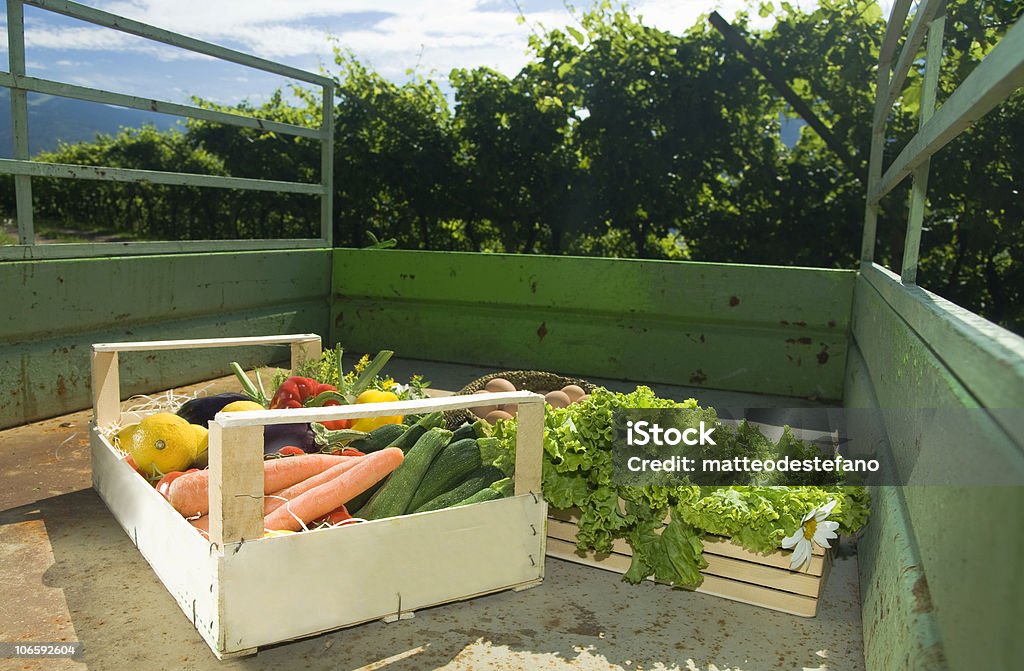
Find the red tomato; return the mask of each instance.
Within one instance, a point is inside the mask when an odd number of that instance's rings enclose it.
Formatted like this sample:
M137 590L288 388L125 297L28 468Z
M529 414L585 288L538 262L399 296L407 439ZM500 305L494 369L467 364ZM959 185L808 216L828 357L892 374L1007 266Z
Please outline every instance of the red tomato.
M342 505L327 515L319 521L327 522L332 525L336 525L344 522L352 518L351 514L347 511L346 507Z
M286 446L278 449L278 454L283 456L304 455L305 451L300 448L296 446Z
M126 463L137 473L144 478L145 476L135 463L134 459L130 454L125 459Z

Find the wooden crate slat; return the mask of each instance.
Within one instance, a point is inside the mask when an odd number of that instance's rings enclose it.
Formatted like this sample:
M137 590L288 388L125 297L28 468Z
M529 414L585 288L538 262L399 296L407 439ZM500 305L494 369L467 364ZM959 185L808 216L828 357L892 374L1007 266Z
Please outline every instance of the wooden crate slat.
M728 538L708 535L704 540L705 545L704 558L709 564L702 572L705 581L695 591L710 594L801 616L812 617L816 614L817 598L823 589L831 564L831 555L815 545L809 570L797 572L789 568L790 550L767 555L758 555L730 542ZM578 510L562 510L550 509L547 524L547 555L606 570L622 573L628 571L632 558L632 550L624 539L614 540L611 554L579 553L576 547Z
M804 617L812 617L816 615L818 599L811 597L712 575L705 575L703 584L692 591L728 599ZM575 544L549 538L547 548L547 556L618 573L626 573L631 562L630 557L614 553L596 560L592 554L581 555L576 552Z

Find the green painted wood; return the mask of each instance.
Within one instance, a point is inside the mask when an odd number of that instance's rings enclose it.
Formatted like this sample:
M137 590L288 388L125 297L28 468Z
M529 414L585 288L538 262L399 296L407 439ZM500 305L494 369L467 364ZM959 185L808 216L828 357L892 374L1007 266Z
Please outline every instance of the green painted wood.
M857 540L862 621L863 625L865 667L870 671L945 671L948 667L934 609L927 606L931 599L924 570L901 489L897 487L873 487L871 491L871 520ZM870 373L858 347L852 344L848 358L844 394L844 408L879 408ZM885 435L870 437L882 445L888 445ZM891 455L883 453L882 457L891 469Z
M328 302L331 256L329 250L311 251L163 256L84 260L0 263L0 286L6 288L0 326L0 379L16 382L0 386L0 427L13 426L90 406L89 346L96 342L176 339L206 337L251 336L301 332L326 333L328 329ZM234 359L249 366L288 358L288 347L188 351L184 352L124 354L121 359L123 394L148 392L228 374L227 364Z
M26 70L24 34L24 12L20 0L7 0L7 23L9 62L9 71L13 76L24 75ZM18 160L26 161L30 158L28 132L27 92L18 90L11 90L11 121L13 157ZM25 245L33 245L35 236L30 177L19 175L14 177L18 228L19 232L19 243Z
M54 163L13 159L0 159L0 174L25 175L43 177L70 178L90 180L189 186L317 195L321 195L324 189L321 184L293 182L187 173Z
M930 160L924 160L913 172L910 205L902 260L901 279L904 283L912 284L916 282L919 259L921 234L926 206ZM944 14L933 19L928 29L926 60L926 66L920 100L920 115L919 124L922 129L935 112L936 94L941 63L945 17ZM919 16L924 10L919 7Z
M214 110L149 98L115 93L41 78L0 73L0 85L49 95L65 97L104 104L115 104L122 107L205 120L216 123L289 135L318 139L322 136L321 130L276 121Z
M320 300L326 309L329 288L331 255L327 250L200 254L4 263L0 264L0 285L7 289L1 299L5 307L0 313L0 342L52 337L70 333L104 330L115 324L154 323L291 303Z
M915 483L940 481L944 474L950 478L967 464L986 470L994 477L1010 472L1017 479L1024 470L1023 434L1010 433L985 410L972 412L965 426L949 427L939 436L915 413L900 410L910 407L948 409L979 407L978 401L937 358L930 343L915 332L866 279L860 279L855 292L853 328L854 341L862 353L886 421L886 429L896 464L909 478L910 486L902 488L910 522L924 568L930 599L923 605L935 611L950 668L1011 668L1024 657L1024 640L1008 635L1007 624L1024 619L1024 578L1020 571L1020 557L1024 547L1024 518L1015 513L1024 508L1024 487L921 486ZM929 325L925 330L934 334L952 331L956 316L942 315L941 310L926 319L950 321L944 326Z
M586 258L416 252L390 250L335 250L331 338L360 349L392 348L402 356L503 367L539 368L583 375L836 400L841 396L853 273L847 271Z
M0 174L14 175L20 244L0 250L0 261L18 258L68 258L73 252L85 256L108 255L108 247L66 246L57 253L35 253L31 176L174 185L318 195L321 201L321 242L330 247L332 236L333 161L333 92L333 81L329 78L182 35L77 3L64 0L7 0L8 20L9 73L0 73L0 85L11 88L14 159L0 159ZM220 59L318 85L324 90L321 103L322 120L319 128L315 129L95 89L26 76L23 13L25 3L52 12ZM32 91L204 119L216 122L319 139L323 158L320 183L314 184L187 173L130 169L115 167L44 163L28 160L27 91ZM212 244L206 249L218 249Z
M0 246L0 261L74 259L121 256L163 255L193 253L296 250L305 249L317 249L329 246L325 239L309 238L277 238L279 239L163 241L72 243L37 245L28 244Z
M981 406L992 408L1024 408L1024 339L947 300L920 287L903 285L897 275L876 264L862 267L861 278L877 292L891 310L896 312L922 340L954 377ZM1009 434L1024 435L1024 416L1004 427ZM998 414L997 420L1009 419L1010 415Z
M901 93L904 83L912 65L917 59L917 54L928 33L930 25L938 10L945 5L945 0L922 0L917 7L906 38L900 49L899 55L880 107L886 116ZM902 31L903 22L896 26L897 34ZM879 108L876 108L876 117L879 113Z
M868 202L876 203L917 167L1024 84L1024 21L1018 20L1005 34L996 46L945 101L935 114L905 146L876 185L868 191Z

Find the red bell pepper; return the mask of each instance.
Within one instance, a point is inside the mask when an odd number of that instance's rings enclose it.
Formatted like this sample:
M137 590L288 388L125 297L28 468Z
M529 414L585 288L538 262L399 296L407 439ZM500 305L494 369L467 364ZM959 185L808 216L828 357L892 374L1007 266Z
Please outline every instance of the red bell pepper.
M291 376L282 383L269 403L269 409L292 408L300 408L310 406L327 406L340 404L338 400L329 398L321 402L316 399L326 392L337 392L337 388L332 385L321 383L314 379L298 376ZM351 428L352 420L330 420L321 423L329 430L337 430Z
M325 522L332 525L336 525L352 518L352 515L347 511L346 506L342 505L330 513L329 513L317 522Z

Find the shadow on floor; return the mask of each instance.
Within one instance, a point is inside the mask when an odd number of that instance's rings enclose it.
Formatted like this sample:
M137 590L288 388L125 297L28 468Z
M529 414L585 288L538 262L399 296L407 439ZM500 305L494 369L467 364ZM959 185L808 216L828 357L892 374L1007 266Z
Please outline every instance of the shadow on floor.
M520 593L507 592L421 611L411 620L386 625L376 622L265 649L256 656L219 663L93 490L82 490L0 513L0 548L49 544L54 562L47 568L0 564L0 578L14 589L22 603L41 603L48 612L60 605L86 651L83 660L89 669L345 669L403 671L445 669L789 669L861 670L863 666L855 558L840 559L835 565L818 618L804 619L650 583L634 586L622 583L618 575L549 558L545 584ZM358 566L324 570L323 580L358 580Z

